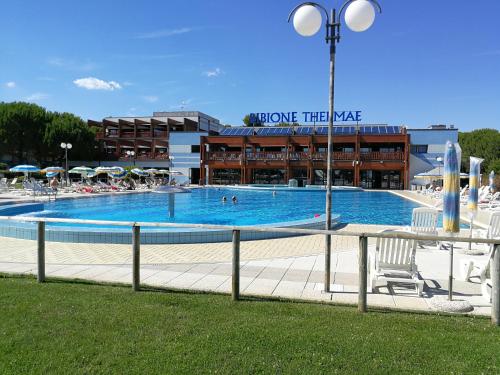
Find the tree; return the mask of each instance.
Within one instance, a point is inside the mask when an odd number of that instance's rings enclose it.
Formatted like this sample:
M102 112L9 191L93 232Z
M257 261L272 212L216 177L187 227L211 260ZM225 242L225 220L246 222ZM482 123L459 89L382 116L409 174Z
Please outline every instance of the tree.
M91 128L80 118L74 115L67 113L50 112L35 104L19 102L7 103L1 102L0 107L0 155L5 154L11 155L16 162L31 162L37 164L42 164L49 161L62 160L63 153L60 147L60 142L70 142L73 146L70 158L77 159L93 159L96 153L95 129Z
M250 126L255 127L259 127L264 126L264 125L259 118L257 118L253 117L254 122L251 122L251 118L250 114L248 114L244 116L243 121L244 125L250 127Z
M473 156L485 159L481 166L482 173L486 171L494 161L500 159L500 131L493 129L480 129L470 132L459 132L459 143L462 149L462 169L466 172L468 172L470 167L469 156Z
M43 155L43 147L41 141L46 125L50 118L45 109L35 104L19 102L7 103L0 103L0 140L2 151L11 155L19 161L26 161L40 159Z
M46 156L53 160L62 159L62 152L60 146L62 142L71 143L73 147L71 150L71 158L77 160L90 160L95 156L97 143L95 137L95 129L89 127L81 118L69 113L58 113L52 113L52 120L47 126L44 133L43 142L46 146L48 151Z
M485 172L488 173L489 173L492 171L494 171L496 175L500 175L500 159L496 159L489 163Z

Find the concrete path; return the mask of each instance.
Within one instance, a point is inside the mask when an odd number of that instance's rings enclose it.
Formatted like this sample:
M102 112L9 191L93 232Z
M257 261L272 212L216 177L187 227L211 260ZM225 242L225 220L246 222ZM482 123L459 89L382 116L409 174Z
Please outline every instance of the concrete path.
M329 301L340 303L356 304L358 283L357 238L343 237L333 237L331 271L332 293L322 293L324 275L323 236L304 236L295 238L241 242L241 276L240 287L243 295L273 296L316 301ZM141 245L141 284L172 288L230 293L231 283L231 243L206 244ZM51 276L109 282L132 283L131 245L47 243L46 248L46 275ZM396 285L382 285L376 293L368 293L368 306L428 311L433 310L430 301L437 296L445 296L448 292L447 287L449 254L446 250L418 249L417 262L421 276L425 281L424 297L418 297L412 286ZM36 274L36 242L0 237L0 272ZM491 307L480 294L480 284L454 280L454 298L468 300L474 307L474 314L487 315L491 314ZM461 260L465 258L481 259L485 257L464 255L464 245L458 244L454 263L455 275L459 277ZM344 230L379 231L381 226L349 225Z

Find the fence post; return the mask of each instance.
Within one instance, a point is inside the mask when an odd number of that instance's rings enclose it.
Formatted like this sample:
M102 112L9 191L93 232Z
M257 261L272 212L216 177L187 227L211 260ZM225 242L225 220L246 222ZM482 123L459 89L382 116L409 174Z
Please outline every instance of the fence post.
M492 289L491 294L492 292L492 324L496 326L500 326L500 245L497 244L492 251L494 251L491 267Z
M140 226L133 225L132 230L133 230L132 237L132 248L133 254L132 265L133 269L132 276L132 287L134 291L139 291L140 287Z
M368 253L368 238L365 236L359 236L359 254L358 258L359 264L359 279L358 302L358 311L362 313L367 312L367 289Z
M37 265L38 263L37 281L40 283L45 281L45 222L39 220L38 224L37 237Z
M232 235L232 300L236 301L240 299L240 230L233 230Z

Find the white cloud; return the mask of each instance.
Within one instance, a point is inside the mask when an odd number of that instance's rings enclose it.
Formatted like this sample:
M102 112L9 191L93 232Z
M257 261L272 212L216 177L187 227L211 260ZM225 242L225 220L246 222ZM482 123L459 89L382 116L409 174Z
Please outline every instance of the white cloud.
M76 86L90 90L103 90L112 91L116 89L122 89L121 85L117 82L113 81L106 81L93 77L88 77L86 78L82 78L74 80L73 82Z
M25 100L29 102L34 102L43 100L49 98L49 95L45 93L39 92L37 92L29 96L25 97Z
M203 76L204 75L207 77L216 77L223 73L223 71L219 68L217 66L217 68L203 72Z
M5 85L8 88L14 88L16 87L16 83L13 81L8 81L10 82L6 82Z
M148 96L143 96L143 99L148 102L153 103L158 101L159 100L158 96L150 95Z
M194 30L193 28L187 27L182 27L184 28L172 29L168 29L158 30L146 33L139 34L134 37L137 39L147 39L160 38L173 36L188 33Z

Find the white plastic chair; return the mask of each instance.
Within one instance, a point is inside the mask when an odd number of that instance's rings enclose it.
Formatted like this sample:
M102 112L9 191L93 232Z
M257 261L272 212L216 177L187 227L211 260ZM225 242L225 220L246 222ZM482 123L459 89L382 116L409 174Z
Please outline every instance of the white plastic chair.
M417 293L420 297L423 291L424 281L420 279L417 266L415 262L415 257L417 241L413 239L379 238L376 244L375 251L370 253L370 274L369 281L372 292L375 292L378 281L392 282L394 283L415 284ZM403 231L385 230L380 233L409 233Z
M438 210L432 208L421 207L413 209L412 213L411 232L412 232L418 235L438 235L437 227L438 215ZM418 241L419 247L424 247L424 245L438 245L437 241L427 240Z

